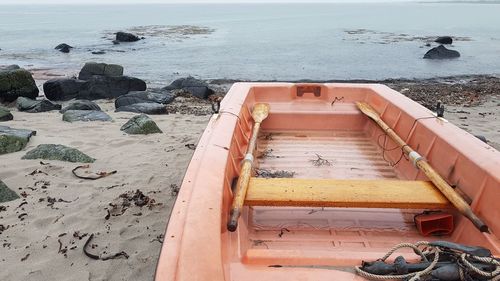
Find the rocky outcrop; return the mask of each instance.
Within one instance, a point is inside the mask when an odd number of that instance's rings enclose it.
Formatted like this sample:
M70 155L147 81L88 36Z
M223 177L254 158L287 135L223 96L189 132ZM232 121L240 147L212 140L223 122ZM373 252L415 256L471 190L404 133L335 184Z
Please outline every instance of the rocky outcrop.
M4 203L10 201L20 198L18 194L14 191L9 188L8 187L4 182L0 180L0 203ZM1 230L0 232L1 234Z
M441 44L452 44L453 42L453 41L452 37L448 36L440 36L442 37L438 37L434 42Z
M206 99L215 92L207 86L209 85L205 81L201 80L191 77L185 78L180 78L172 82L170 85L163 88L165 90L182 90L191 94L192 95L201 99Z
M61 109L61 105L53 103L50 101L46 99L40 100L33 100L28 98L20 97L17 99L16 106L20 112L21 111L32 113L36 113L49 111L54 110L59 110Z
M133 77L123 76L123 67L119 65L99 63L86 63L80 72L79 79L53 79L44 83L44 92L47 97L52 100L67 100L75 98L92 100L97 99L115 98L133 91L142 91L146 90L146 84L143 80Z
M44 94L48 99L53 100L69 100L77 97L80 92L84 87L86 83L86 81L75 79L61 78L53 79L46 81L43 85Z
M96 160L87 155L76 149L68 147L63 145L49 144L41 144L34 149L26 153L21 159L33 159L56 160L70 162L92 163Z
M107 114L101 111L91 110L69 110L65 112L64 113L62 119L62 120L67 122L86 121L112 121L112 118Z
M87 80L91 78L95 75L102 76L111 77L115 77L122 76L124 70L122 66L115 64L107 64L103 63L87 62L81 70L79 74L78 79L83 80Z
M88 100L75 100L60 110L60 113L64 113L69 110L88 110L101 111L101 108L95 102Z
M116 33L116 38L115 40L119 42L132 42L139 41L140 39L139 37L131 33L123 32L122 33L121 31Z
M125 132L129 134L145 134L162 133L162 132L154 121L148 116L144 114L140 114L131 118L128 122L123 125L120 130Z
M6 121L13 120L13 116L10 111L10 110L2 106L0 106L0 122L2 121Z
M16 129L5 126L0 126L0 154L10 153L22 150L26 145L28 143L31 136L36 135L36 131L29 130L23 129Z
M37 97L39 91L31 74L31 73L24 69L23 69L16 65L12 65L4 68L0 68L0 102L10 102L14 101L19 97L27 97L33 99Z
M135 103L137 104L133 104L119 107L114 111L119 112L132 112L137 113L154 114L152 115L159 114L166 114L168 113L166 108L165 105L160 104L156 103Z
M70 51L73 47L65 43L62 43L58 45L54 48L59 51L65 53L69 53Z
M168 104L172 102L175 98L175 94L171 93L167 91L157 92L147 90L149 91L134 91L122 96L118 97L115 101L115 108L119 108L123 106L126 106L138 103L151 103Z
M440 45L440 46L432 48L425 54L423 58L426 59L447 59L456 58L460 57L460 53L457 51L448 49L442 45Z

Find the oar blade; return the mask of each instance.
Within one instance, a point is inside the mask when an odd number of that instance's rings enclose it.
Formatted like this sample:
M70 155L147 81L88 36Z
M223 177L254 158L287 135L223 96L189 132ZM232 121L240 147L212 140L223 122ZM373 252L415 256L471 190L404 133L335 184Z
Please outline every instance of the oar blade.
M378 113L368 104L365 102L356 102L358 109L370 118L374 120L378 120L380 118Z
M269 113L269 104L265 103L256 103L254 107L252 113L252 118L253 118L255 122L261 122L265 119L266 119Z

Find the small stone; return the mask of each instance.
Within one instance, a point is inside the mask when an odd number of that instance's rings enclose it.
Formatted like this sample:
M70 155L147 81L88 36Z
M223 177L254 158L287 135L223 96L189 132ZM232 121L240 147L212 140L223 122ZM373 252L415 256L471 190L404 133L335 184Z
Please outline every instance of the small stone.
M162 133L162 132L154 121L148 116L144 114L140 114L131 118L127 123L122 126L120 130L124 131L129 134L145 134Z
M14 200L20 198L18 194L14 191L9 188L8 187L4 182L0 180L0 203L2 203Z
M64 113L69 110L87 110L102 111L100 107L95 102L88 100L75 100L62 109L61 108L60 113Z
M0 106L0 121L6 121L13 120L13 116L10 111L10 110L2 106Z
M112 119L109 115L104 112L95 110L67 110L63 115L62 120L67 122L84 121L112 121Z
M41 144L34 149L28 152L21 159L33 159L56 160L70 162L93 163L96 159L89 157L89 156L74 148L71 148L63 145L49 144Z
M29 130L23 129L16 129L5 126L0 126L0 154L3 154L15 152L22 150L26 145L28 143L31 136L36 135L36 131Z
M63 107L61 105L53 103L49 100L45 99L41 100L34 100L27 98L23 97L19 97L17 100L16 105L19 111L22 111L32 113L36 113L49 111L54 110L59 110Z

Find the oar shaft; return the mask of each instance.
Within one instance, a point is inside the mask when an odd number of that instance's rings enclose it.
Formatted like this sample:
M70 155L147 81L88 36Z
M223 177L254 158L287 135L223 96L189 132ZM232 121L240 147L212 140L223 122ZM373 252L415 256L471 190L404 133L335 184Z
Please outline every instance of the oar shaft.
M238 225L238 220L241 214L241 213L247 192L249 182L251 175L253 163L253 151L255 150L258 134L260 127L260 122L256 122L253 127L252 133L247 150L247 153L243 162L239 177L237 183L236 188L236 192L234 196L229 219L227 226L228 230L232 232L236 230Z
M378 124L387 135L397 143L402 149L404 153L408 156L415 166L423 172L449 201L465 216L482 232L488 232L488 226L479 218L474 213L470 207L462 197L456 193L456 192L432 167L428 162L415 151L403 140L397 135L395 131L388 126L380 117L370 105L362 103L364 104L357 104L363 113L364 113ZM370 110L369 114L363 110Z

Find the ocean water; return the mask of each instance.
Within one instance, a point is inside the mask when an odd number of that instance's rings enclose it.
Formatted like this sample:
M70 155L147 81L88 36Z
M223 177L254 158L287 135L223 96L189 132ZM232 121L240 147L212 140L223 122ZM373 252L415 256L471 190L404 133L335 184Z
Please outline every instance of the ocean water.
M353 4L181 4L159 5L58 5L0 6L0 64L17 64L33 68L62 68L72 70L80 68L86 60L120 64L124 66L126 74L139 77L153 83L167 83L180 76L192 75L206 79L225 78L258 80L343 79L421 78L469 74L500 74L500 4L414 3ZM450 47L462 53L459 59L439 61L423 60L423 56L430 47L425 46L425 37L448 35L462 37ZM139 42L113 45L110 39L113 32L131 29L147 37ZM63 41L75 47L70 54L60 53L53 48ZM104 55L90 54L98 50L106 51ZM194 33L192 28L179 28L183 25L195 26Z

